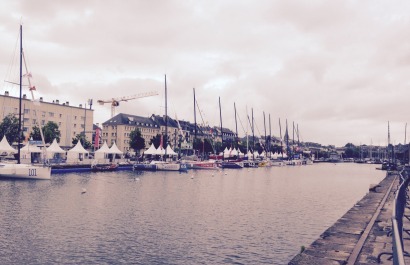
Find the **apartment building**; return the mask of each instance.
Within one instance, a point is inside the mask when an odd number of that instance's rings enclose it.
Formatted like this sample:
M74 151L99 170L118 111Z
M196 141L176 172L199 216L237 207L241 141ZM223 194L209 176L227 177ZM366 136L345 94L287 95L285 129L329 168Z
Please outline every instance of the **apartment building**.
M115 142L117 146L121 151L125 152L133 152L129 145L129 137L131 132L136 129L139 129L143 138L144 138L147 149L151 139L161 132L160 127L156 122L150 118L127 114L120 113L108 120L102 124L102 142L106 141L109 146L110 146Z
M78 106L70 106L69 102L60 102L58 99L51 102L47 102L40 98L38 102L34 102L23 95L22 104L22 129L25 134L29 134L34 126L43 126L50 121L55 122L58 126L61 133L60 146L67 147L72 147L72 139L76 137L77 134L85 133L87 141L92 142L93 124L93 114L94 110L87 108L81 104ZM4 119L7 115L12 114L18 118L19 112L19 98L12 96L6 91L4 95L0 95L0 120Z

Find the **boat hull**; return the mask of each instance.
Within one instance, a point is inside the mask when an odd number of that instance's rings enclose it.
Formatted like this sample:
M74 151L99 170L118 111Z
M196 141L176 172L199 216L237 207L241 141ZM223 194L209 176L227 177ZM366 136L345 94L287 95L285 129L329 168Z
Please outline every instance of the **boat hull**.
M15 179L28 179L45 180L49 180L51 177L51 167L47 166L38 166L26 164L0 164L0 178Z
M216 163L214 162L194 162L192 163L187 163L188 167L188 168L193 169L197 169L212 170L216 170L218 169Z
M242 162L222 162L221 165L222 169L223 168L240 169L244 167L244 163Z
M157 165L153 164L134 164L133 166L133 170L142 170L153 171L157 170Z

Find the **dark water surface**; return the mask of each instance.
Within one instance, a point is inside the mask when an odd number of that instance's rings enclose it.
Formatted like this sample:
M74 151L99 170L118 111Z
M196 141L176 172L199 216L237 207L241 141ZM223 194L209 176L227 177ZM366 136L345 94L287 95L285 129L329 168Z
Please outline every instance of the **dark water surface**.
M347 164L317 164L309 166L260 168L239 170L172 172L116 172L55 174L50 181L0 181L0 264L285 264L298 253L302 245L307 246L366 194L370 185L380 182L385 176L385 171L375 170L376 165Z

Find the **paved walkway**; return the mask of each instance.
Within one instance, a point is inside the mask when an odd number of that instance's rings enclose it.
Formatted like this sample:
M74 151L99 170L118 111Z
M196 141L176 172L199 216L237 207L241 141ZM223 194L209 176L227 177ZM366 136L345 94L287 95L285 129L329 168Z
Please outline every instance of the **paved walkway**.
M398 173L394 172L387 175L379 184L375 192L371 191L331 227L324 232L321 236L301 253L294 257L289 263L290 265L321 264L347 264L349 265L374 264L394 264L389 255L382 255L379 263L377 259L380 253L384 252L388 253L392 253L391 221L394 199L394 195L399 183L399 178ZM404 240L404 249L410 250L410 240ZM410 228L410 221L406 220L404 226ZM410 264L410 258L406 258L407 264ZM402 234L406 237L406 233Z

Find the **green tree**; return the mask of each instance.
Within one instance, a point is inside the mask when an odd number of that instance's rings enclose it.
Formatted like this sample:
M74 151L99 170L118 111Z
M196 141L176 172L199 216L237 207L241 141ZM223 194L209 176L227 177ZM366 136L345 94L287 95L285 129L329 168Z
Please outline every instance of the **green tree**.
M140 130L136 129L132 131L131 132L129 136L130 141L129 144L130 147L135 150L136 153L139 153L140 150L145 148L145 140L141 135L141 134Z
M43 134L45 143L52 143L54 139L57 139L57 141L60 141L61 134L58 126L55 122L49 121L42 129ZM39 127L36 126L32 128L32 131L30 135L30 138L37 141L42 141Z
M31 139L36 141L40 141L42 140L41 137L40 131L39 127L35 126L34 128L33 126L31 133L30 132L30 137Z
M42 128L43 130L44 139L45 143L52 143L54 139L57 139L58 143L60 141L61 133L60 133L58 125L54 122L50 121Z
M0 122L0 140L2 139L5 134L7 141L11 144L18 141L18 134L19 120L12 114L8 114L3 120L1 124Z
M85 138L84 134L77 134L75 138L72 138L72 144L75 145L80 141L82 145L85 149L87 149L91 148L91 142L90 142Z
M155 137L151 138L149 145L154 144L155 148L158 148L160 146L161 138L161 134L157 134ZM163 147L164 149L167 148L167 136L163 135Z

